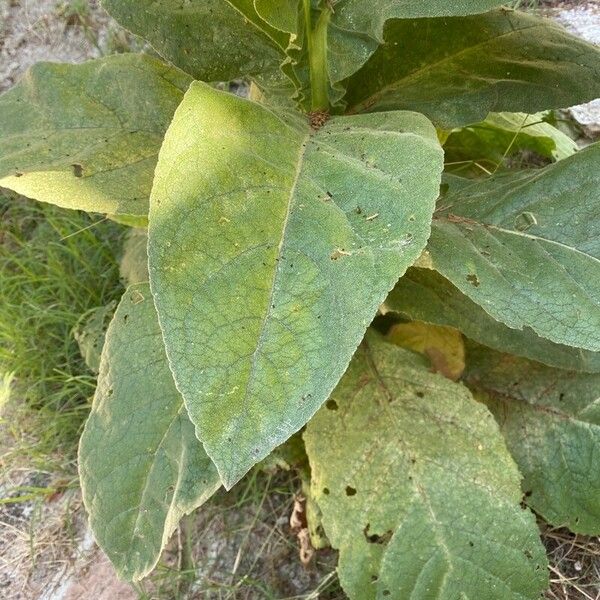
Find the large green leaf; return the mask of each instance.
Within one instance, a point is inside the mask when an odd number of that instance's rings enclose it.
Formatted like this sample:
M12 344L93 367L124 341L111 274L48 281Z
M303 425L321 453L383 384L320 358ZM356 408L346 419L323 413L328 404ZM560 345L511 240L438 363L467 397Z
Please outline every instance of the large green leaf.
M378 0L371 2L360 0L338 0L330 3L334 9L331 15L328 36L328 67L333 81L339 81L350 76L362 66L384 40L384 24L391 19L411 19L422 17L462 16L485 12L502 4L499 0Z
M252 0L188 0L181 2L170 0L103 0L103 6L115 19L132 32L147 39L161 55L194 77L206 81L228 81L240 77L278 70L278 66L284 59L288 36L263 21L255 11Z
M512 11L501 10L473 17L389 21L385 29L385 42L362 69L347 81L348 92L345 98L351 112L403 109L419 111L427 115L438 125L449 128L480 122L491 112L535 112L546 109L564 107L591 100L600 95L600 49L570 34L551 21Z
M433 201L437 194L443 157L432 125L421 115L400 112L330 119L320 130L311 129L306 116L271 109L195 82L178 110L161 151L151 201L149 236L150 278L173 374L201 440L219 470L224 484L230 488L249 468L306 423L334 388L382 300L409 265L417 258L429 235Z
M528 151L551 160L560 160L572 155L578 150L577 143L551 124L543 121L543 114L501 113L491 113L483 122L453 131L444 144L447 171L452 166L452 171L457 173L466 169L475 162L486 170L495 170L505 161L524 151ZM480 167L478 175L484 174Z
M600 412L600 374L582 374L554 369L529 361L475 347L470 349L466 378L470 386L486 393L481 397L496 416L509 448L524 476L523 486L528 504L551 523L558 526L567 526L575 532L598 535L600 531Z
M84 501L96 540L111 560L120 576L135 580L142 578L156 565L161 551L183 515L198 507L218 489L220 482L216 471L194 434L194 429L186 414L182 399L174 385L165 354L160 330L148 284L140 284L127 290L108 329L93 406L80 442L79 467Z
M15 87L0 97L0 185L37 200L53 203L63 207L98 212L129 215L146 215L156 160L164 134L191 80L186 74L146 55L126 54L90 61L80 65L41 63L32 67Z
M554 343L538 336L527 326L522 330L512 329L494 319L482 308L462 293L452 284L438 273L430 269L410 268L384 302L387 310L397 312L411 319L446 326L450 326L460 330L469 338L494 349L529 358L551 366L585 372L600 372L600 353Z
M474 183L458 178L449 180L450 188L440 201L428 247L434 267L495 319L517 330L527 326L541 336L554 342L595 351L600 351L600 230L598 226L600 209L600 144L594 144L571 157L542 169L493 177Z
M520 477L491 414L471 397L467 389L429 371L422 358L368 335L332 397L309 424L304 435L312 473L312 490L322 512L322 523L333 546L340 550L339 579L349 596L358 600L380 599L449 600L460 598L512 599L537 598L547 582L544 552L533 515L520 507Z

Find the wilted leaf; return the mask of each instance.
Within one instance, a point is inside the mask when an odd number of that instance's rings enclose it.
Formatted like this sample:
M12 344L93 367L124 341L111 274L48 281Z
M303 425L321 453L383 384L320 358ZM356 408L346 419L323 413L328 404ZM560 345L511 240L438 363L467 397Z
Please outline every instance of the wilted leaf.
M123 297L107 333L93 406L80 442L79 465L83 497L96 541L108 556L122 578L137 580L149 573L157 563L161 551L176 527L180 518L200 505L216 491L220 484L216 470L195 436L180 395L175 388L165 354L161 334L148 284L130 287Z
M435 268L494 318L515 329L530 327L539 335L554 342L595 351L600 351L600 229L597 222L600 209L600 144L594 144L571 157L542 169L492 177L480 182L468 183L450 178L450 189L443 197L437 210L428 249Z
M6 187L31 198L68 208L121 215L147 215L148 203L157 156L165 131L191 80L187 75L148 56L133 54L111 56L77 65L48 63L40 63L31 68L17 85L0 97L0 187Z
M469 385L483 393L481 397L495 415L511 452L524 476L523 487L528 504L554 526L567 526L573 531L590 535L600 535L600 405L600 374L584 374L558 370L525 360L487 350L481 347L471 347L466 378Z
M419 255L429 234L432 205L439 187L442 152L431 124L421 115L402 112L330 119L320 130L311 129L306 116L275 110L213 89L203 84L193 84L176 114L161 151L151 203L149 236L150 276L172 371L199 436L218 468L225 486L230 487L252 466L306 423L333 389L381 302L399 277Z
M586 102L600 96L600 49L566 32L563 28L549 20L503 9L482 15L469 17L389 21L384 32L385 42L362 69L347 81L348 92L345 98L351 112L403 109L423 112L439 126L449 128L480 122L491 112L534 112Z
M491 414L462 386L429 372L423 359L405 350L386 344L374 336L368 336L330 400L308 425L304 436L311 465L313 493L322 511L323 525L332 545L340 550L339 573L341 584L352 599L363 600L378 598L427 600L483 597L490 600L538 598L547 581L544 552L533 515L520 508L520 477Z
M388 340L397 345L424 354L428 358L434 371L448 378L456 381L461 375L465 366L464 344L460 332L454 328L417 321L393 325L387 335Z
M586 372L600 372L600 353L554 343L538 336L527 326L522 330L512 329L494 319L482 308L462 293L444 277L432 270L411 268L401 279L384 302L387 310L397 312L412 320L419 320L440 325L446 325L461 330L467 337L494 349L529 358L556 367Z

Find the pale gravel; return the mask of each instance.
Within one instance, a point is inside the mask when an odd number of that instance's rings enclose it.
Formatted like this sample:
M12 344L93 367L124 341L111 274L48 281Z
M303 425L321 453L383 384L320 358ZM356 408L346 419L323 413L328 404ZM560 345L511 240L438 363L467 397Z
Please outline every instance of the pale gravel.
M559 9L555 14L555 19L573 34L577 35L595 45L600 45L600 1L596 0L580 6ZM600 98L591 102L571 108L570 112L573 118L582 126L589 137L600 135Z

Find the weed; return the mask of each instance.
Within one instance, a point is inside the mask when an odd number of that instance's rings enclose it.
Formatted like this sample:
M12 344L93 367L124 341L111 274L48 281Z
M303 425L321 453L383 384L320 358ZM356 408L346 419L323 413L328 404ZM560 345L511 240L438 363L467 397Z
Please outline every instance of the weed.
M4 377L13 376L12 395L19 403L10 410L20 415L3 424L12 438L24 442L32 459L41 459L59 449L68 458L73 458L78 433L88 411L88 400L94 391L95 378L85 365L71 332L82 314L91 308L104 305L117 298L121 292L116 255L119 247L123 228L100 217L37 204L15 197L0 196L0 212L3 224L0 241L0 373ZM28 432L27 437L19 430L25 426ZM19 453L26 450L18 443ZM5 396L8 386L3 385Z

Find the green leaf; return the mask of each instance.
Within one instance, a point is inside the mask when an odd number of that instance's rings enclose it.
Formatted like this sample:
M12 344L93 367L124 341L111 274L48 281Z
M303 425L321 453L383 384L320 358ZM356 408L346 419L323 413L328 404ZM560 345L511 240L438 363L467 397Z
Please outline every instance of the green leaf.
M530 115L521 113L492 113L483 122L453 131L444 145L446 164L456 163L454 171L457 172L465 167L464 161L481 163L491 171L503 163L505 158L513 156L526 150L552 160L560 160L572 155L578 150L577 144L565 134L550 124L542 120L543 114Z
M146 55L124 54L87 62L79 65L40 63L31 68L17 85L0 97L0 185L32 198L67 208L121 215L146 215L156 160L164 134L191 80L186 74Z
M494 319L482 308L463 294L446 279L433 270L411 268L401 279L385 301L385 309L399 313L412 320L417 320L435 324L453 327L461 331L469 338L494 349L529 358L551 366L585 372L600 372L600 354L554 343L538 336L527 326L522 330L512 329Z
M597 467L600 462L600 374L582 374L559 370L536 363L472 346L469 352L469 364L466 376L467 381L474 389L484 393L481 397L497 418L510 450L524 476L523 486L528 504L554 526L569 526L572 531L592 535L600 535L600 471Z
M384 40L384 24L391 19L411 19L422 17L462 16L485 12L502 4L499 0L390 0L375 0L375 2L364 2L364 0L333 1L334 10L330 20L330 28L328 36L329 53L328 68L334 82L347 78L362 66Z
M451 128L483 121L489 112L535 112L551 108L558 108L588 101L600 96L600 49L570 34L551 21L508 10L501 10L473 17L389 21L384 32L385 42L362 69L346 82L348 89L345 99L351 112L403 109L421 111L441 127Z
M285 57L284 51L287 44L282 41L286 37L260 19L254 8L251 0L192 0L177 3L170 0L103 0L103 6L119 23L134 33L148 40L161 55L197 79L208 81L226 81L267 71L276 71Z
M218 474L194 434L194 429L186 414L182 399L174 385L165 354L161 334L148 283L130 287L125 294L108 329L93 406L80 442L79 467L84 501L96 541L108 556L121 577L136 581L150 572L157 563L162 549L175 529L180 518L206 501L220 486Z
M437 194L443 157L434 129L424 116L403 112L333 118L318 130L311 129L305 115L274 110L195 82L178 110L161 151L151 202L149 237L150 278L172 370L198 434L227 488L231 487L247 470L306 423L333 389L381 302L408 266L416 260L429 235L433 201Z
M117 302L113 301L105 306L96 307L84 313L77 323L72 332L72 334L78 345L82 357L85 363L92 372L97 374L99 372L100 360L108 325L115 311L116 303Z
M262 19L281 31L297 34L298 30L299 6L301 0L254 0L254 4L256 11Z
M450 179L450 188L437 209L428 248L433 267L495 319L515 329L532 328L535 333L556 343L596 351L600 351L600 229L597 224L600 207L600 144L594 144L571 157L542 169L492 177L482 181L467 183L459 178Z
M147 282L149 280L148 267L148 257L147 252L148 236L147 229L137 228L133 228L127 234L123 247L123 255L120 264L120 276L125 282L127 286L139 283Z
M372 334L359 349L343 379L326 404L309 424L304 436L311 467L313 493L321 509L324 529L333 546L341 551L338 568L341 584L351 598L413 600L478 598L497 600L537 598L547 583L544 552L533 515L520 507L520 477L491 414L474 400L466 388L430 372L422 359L408 351L386 344Z

